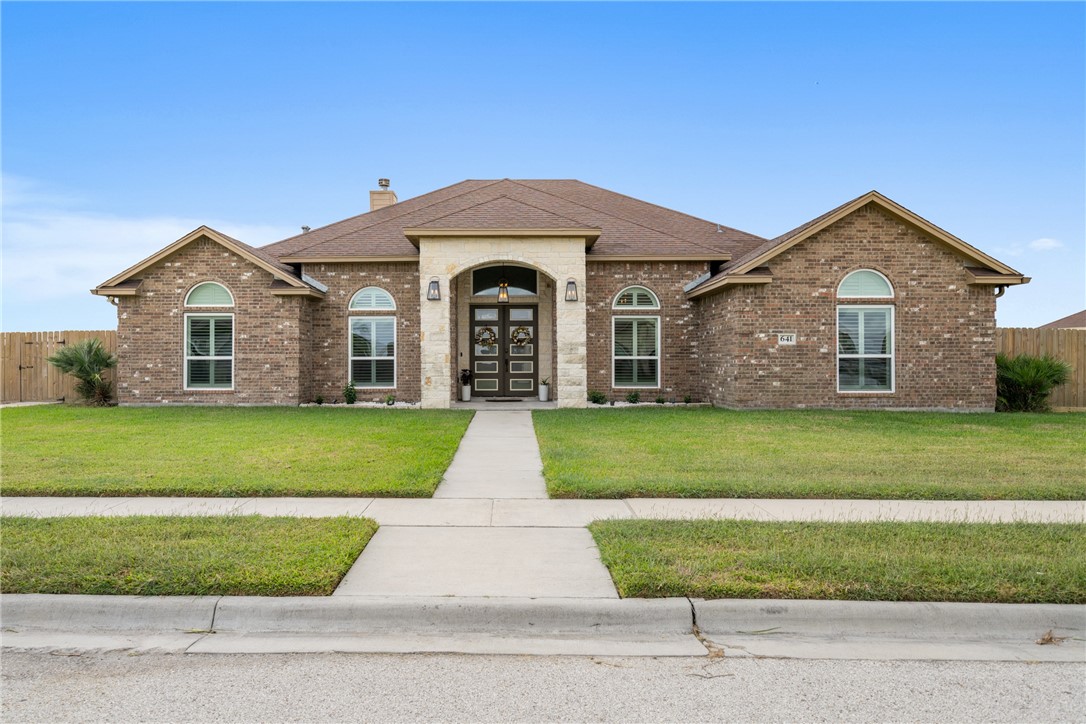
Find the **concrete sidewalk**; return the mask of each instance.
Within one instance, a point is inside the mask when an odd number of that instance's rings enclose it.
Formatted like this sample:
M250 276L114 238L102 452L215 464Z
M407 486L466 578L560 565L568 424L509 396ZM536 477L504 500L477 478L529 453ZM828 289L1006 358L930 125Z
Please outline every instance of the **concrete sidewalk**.
M566 500L481 498L445 499L341 498L51 497L3 497L0 501L0 515L35 517L162 515L220 516L225 515L253 515L311 517L370 516L383 526L496 527L582 527L595 520L641 518L682 520L699 518L795 521L905 521L1086 523L1086 504L1082 501L948 501L780 499L680 499Z

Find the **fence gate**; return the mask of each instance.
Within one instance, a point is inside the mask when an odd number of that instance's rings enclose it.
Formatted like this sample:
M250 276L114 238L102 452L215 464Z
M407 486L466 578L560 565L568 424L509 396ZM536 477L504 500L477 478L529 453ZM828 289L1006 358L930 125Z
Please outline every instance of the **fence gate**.
M22 332L3 333L0 337L0 359L3 369L0 396L4 402L50 401L73 398L76 380L53 367L46 360L64 346L92 338L99 338L108 352L116 354L116 332L112 330L98 331Z

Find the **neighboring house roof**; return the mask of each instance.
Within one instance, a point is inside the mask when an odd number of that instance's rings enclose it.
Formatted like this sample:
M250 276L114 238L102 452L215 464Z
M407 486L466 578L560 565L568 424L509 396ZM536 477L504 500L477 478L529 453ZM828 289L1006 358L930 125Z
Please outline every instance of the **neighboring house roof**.
M105 296L121 296L135 294L141 283L138 274L198 239L207 238L223 246L268 272L274 277L273 291L280 290L286 294L303 294L322 297L324 293L313 287L296 274L292 267L281 262L265 250L256 248L206 226L200 226L176 241L91 290L93 294Z
M1084 310L1046 324L1040 326L1039 329L1086 329L1086 310Z
M424 230L505 230L528 229L559 230L572 235L582 230L588 239L598 237L591 249L590 258L688 258L724 261L764 242L763 238L574 180L501 180L469 180L265 246L264 251L285 261L306 261L417 257L418 251L405 231L416 237L425 235Z
M973 264L965 267L973 284L1009 285L1029 283L1029 278L907 209L876 191L872 190L777 237L750 248L727 263L718 273L689 292L694 297L730 283L764 283L771 272L764 266L778 255L818 233L868 204L873 203L900 220L917 228L955 250Z

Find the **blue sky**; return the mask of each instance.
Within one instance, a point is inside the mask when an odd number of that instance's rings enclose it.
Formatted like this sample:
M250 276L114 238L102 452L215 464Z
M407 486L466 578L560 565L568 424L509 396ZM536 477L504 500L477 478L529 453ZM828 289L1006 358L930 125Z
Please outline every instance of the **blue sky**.
M1034 278L1031 285L1010 289L998 304L1002 326L1039 325L1086 307L1086 5L1079 3L530 4L4 3L0 8L2 40L3 330L113 328L116 310L86 290L204 223L256 245L365 211L377 177L389 177L402 200L466 178L576 178L760 235L772 237L873 188Z

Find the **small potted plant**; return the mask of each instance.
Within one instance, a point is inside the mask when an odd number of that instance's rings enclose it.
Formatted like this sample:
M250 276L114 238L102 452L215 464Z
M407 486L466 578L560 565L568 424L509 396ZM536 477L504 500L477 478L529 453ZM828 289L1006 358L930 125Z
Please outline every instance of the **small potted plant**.
M468 403L471 399L471 388L473 377L473 375L470 369L461 369L459 376L459 378L461 385L461 400Z
M539 383L539 402L545 402L549 401L549 393L550 385L549 378L542 378Z

